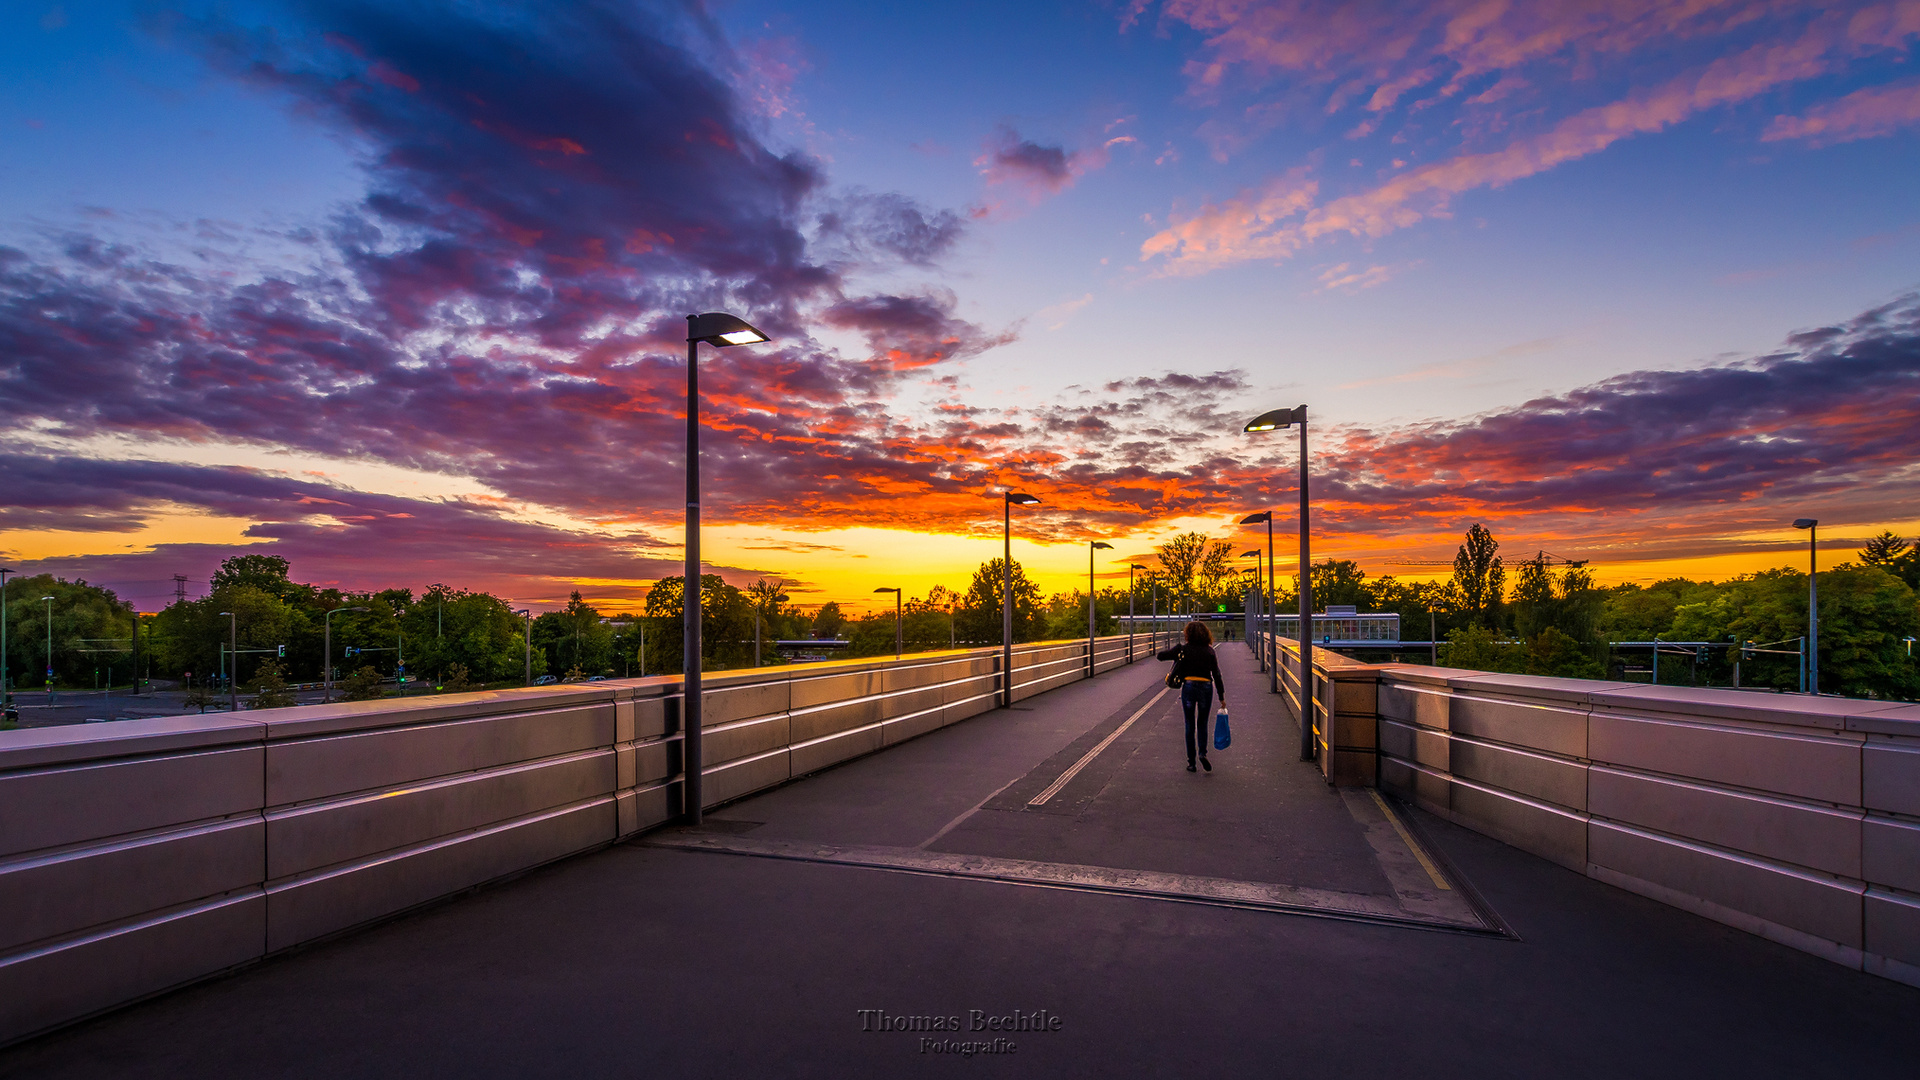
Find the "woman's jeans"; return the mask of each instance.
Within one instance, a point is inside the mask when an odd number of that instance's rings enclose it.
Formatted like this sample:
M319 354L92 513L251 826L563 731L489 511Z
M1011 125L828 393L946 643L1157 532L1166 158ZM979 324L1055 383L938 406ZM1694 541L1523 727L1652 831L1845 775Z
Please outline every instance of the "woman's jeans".
M1195 761L1196 743L1196 732L1198 737L1199 756L1205 757L1209 742L1209 725L1213 693L1212 681L1185 681L1181 693L1181 699L1185 721L1186 752L1190 766Z

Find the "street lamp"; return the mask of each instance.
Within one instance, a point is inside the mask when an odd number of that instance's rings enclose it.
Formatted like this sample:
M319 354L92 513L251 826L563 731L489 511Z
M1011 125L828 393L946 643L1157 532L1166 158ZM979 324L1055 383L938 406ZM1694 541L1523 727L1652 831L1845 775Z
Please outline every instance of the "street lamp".
M1296 408L1269 411L1248 422L1243 430L1248 433L1264 432L1298 426L1300 442L1299 517L1299 585L1298 592L1301 707L1302 712L1300 761L1314 760L1316 748L1313 731L1315 701L1312 662L1313 635L1310 542L1310 520L1307 406L1303 404ZM1271 672L1272 688L1277 690L1277 672ZM1271 537L1271 510L1266 519ZM1259 515L1252 515L1242 523L1250 523ZM1271 577L1272 560L1269 556L1269 573Z
M1010 507L1016 504L1026 506L1039 505L1041 501L1037 497L1009 490L1003 493L1003 629L1002 676L1002 706L1010 708L1012 704L1013 677L1012 672L1012 601L1011 597L1012 569L1010 550Z
M324 632L324 689L323 703L330 703L334 678L330 640L330 620L332 615L344 611L366 612L370 609L364 606L345 606L327 611L323 620Z
M1127 654L1129 665L1134 661L1134 639L1135 631L1134 620L1135 616L1134 605L1135 580L1134 571L1146 571L1147 567L1129 562L1128 566L1129 572L1129 581L1128 598L1129 602L1128 621L1128 650Z
M1816 578L1817 570L1817 519L1804 518L1793 521L1793 528L1809 530L1809 553L1810 561L1809 584L1809 637L1805 661L1807 672L1807 689L1809 693L1818 694L1818 618Z
M1089 576L1088 609L1089 621L1087 667L1089 679L1095 674L1095 644L1097 628L1097 609L1095 589L1094 558L1094 551L1100 549L1111 549L1112 545L1099 541L1091 541L1089 551Z
M53 654L52 647L52 619L51 608L54 596L45 596L41 599L47 604L46 617L47 636L46 653L46 684L49 704L54 700L54 667L52 661Z
M698 826L702 822L701 685L702 644L699 533L699 451L698 344L704 341L714 348L768 342L768 336L738 317L720 311L687 316L687 442L686 455L685 562L683 597L683 756L685 812L689 823Z
M884 587L873 590L875 594L893 593L896 597L896 659L902 658L903 650L903 639L901 601L902 592L901 588L893 588Z
M1241 525L1265 523L1267 528L1266 573L1266 629L1267 647L1273 650L1270 664L1263 650L1263 668L1270 676L1270 693L1278 693L1278 648L1275 642L1276 624L1276 589L1273 544L1273 516L1271 510L1249 515L1241 520ZM1303 548L1306 542L1304 531L1302 537Z
M237 615L232 612L222 612L218 615L224 615L230 617L230 638L229 653L231 666L228 675L230 698L230 713L237 713Z
M1261 589L1261 575L1260 571L1262 554L1258 548L1241 553L1240 558L1252 557L1256 559L1256 565L1252 572L1255 595L1259 596ZM1256 621L1250 620L1250 625L1257 626L1263 625L1264 621L1259 612L1254 612L1253 617ZM1260 670L1266 673L1267 665L1265 654L1262 650L1259 654Z

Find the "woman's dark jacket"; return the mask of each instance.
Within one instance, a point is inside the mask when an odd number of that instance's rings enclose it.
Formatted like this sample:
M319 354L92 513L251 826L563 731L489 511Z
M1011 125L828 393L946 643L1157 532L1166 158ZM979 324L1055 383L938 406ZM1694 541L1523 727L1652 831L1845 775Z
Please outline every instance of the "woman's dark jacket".
M1225 698L1224 684L1217 659L1211 645L1200 645L1181 644L1157 653L1157 660L1175 660L1173 674L1181 678L1210 678L1217 689L1219 698L1224 703Z

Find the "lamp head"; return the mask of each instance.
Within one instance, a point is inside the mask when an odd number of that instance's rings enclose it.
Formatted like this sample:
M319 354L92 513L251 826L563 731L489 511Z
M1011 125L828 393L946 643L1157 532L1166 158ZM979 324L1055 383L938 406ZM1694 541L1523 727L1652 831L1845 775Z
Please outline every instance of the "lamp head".
M770 340L768 336L742 319L724 312L711 312L688 317L688 338L690 342L703 341L715 346L727 346L760 343Z
M1267 511L1249 515L1243 518L1239 523L1243 525L1270 522L1272 519L1272 511Z
M883 587L874 589L874 593L898 593L902 590L898 588L891 588Z
M1793 527L1797 529L1810 529L1818 524L1818 520L1809 518L1796 519L1793 523Z
M232 617L234 613L230 612L219 612L217 616L225 616ZM45 599L50 599L49 597Z
M1278 409L1264 413L1244 425L1243 431L1248 433L1268 431L1287 428L1297 423L1304 424L1306 419L1306 406L1302 405L1295 409Z
M1031 495L1023 493L1009 491L1005 493L1005 500L1011 504L1027 506L1040 504L1041 500Z
M1129 568L1131 569L1144 571L1150 569L1142 564L1136 564L1130 563Z
M1105 542L1097 541L1093 541L1090 546L1093 549L1111 549L1113 546Z
M1240 558L1253 557L1258 558L1262 553L1257 549L1252 549L1245 552L1241 553Z

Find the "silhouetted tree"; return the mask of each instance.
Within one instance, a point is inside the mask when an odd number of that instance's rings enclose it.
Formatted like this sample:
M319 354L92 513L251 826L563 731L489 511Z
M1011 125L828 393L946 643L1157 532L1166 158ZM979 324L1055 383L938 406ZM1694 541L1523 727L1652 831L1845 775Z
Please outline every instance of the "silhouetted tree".
M1473 622L1491 627L1496 619L1503 598L1505 573L1502 560L1497 554L1499 544L1484 526L1474 523L1455 557L1452 583L1459 594L1466 614Z

